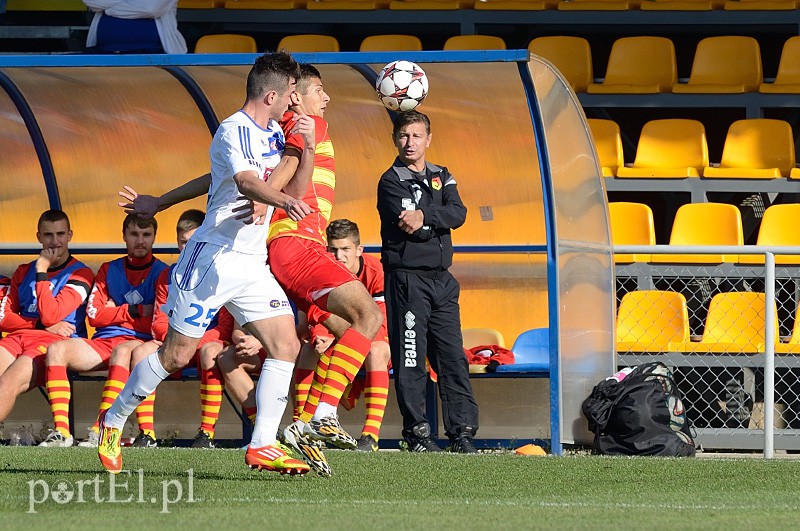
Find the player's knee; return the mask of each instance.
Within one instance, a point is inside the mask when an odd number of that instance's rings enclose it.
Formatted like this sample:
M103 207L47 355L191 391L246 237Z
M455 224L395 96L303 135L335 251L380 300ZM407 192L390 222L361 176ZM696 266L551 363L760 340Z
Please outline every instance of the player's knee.
M300 341L296 337L290 337L276 343L270 353L273 358L294 363L297 359L299 355L301 347Z
M66 363L66 355L69 339L64 341L59 341L52 343L47 347L46 358L46 366L64 366Z

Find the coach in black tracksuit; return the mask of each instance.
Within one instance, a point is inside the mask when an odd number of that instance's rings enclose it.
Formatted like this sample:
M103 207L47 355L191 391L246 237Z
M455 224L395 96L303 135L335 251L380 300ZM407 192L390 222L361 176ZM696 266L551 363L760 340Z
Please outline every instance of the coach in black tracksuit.
M459 304L460 285L448 270L452 262L451 230L465 223L466 209L458 194L455 180L445 168L426 162L425 152L431 140L429 119L424 114L412 111L399 114L394 123L393 137L399 156L379 180L377 205L381 221L382 252L389 337L398 403L403 417L403 436L412 451L436 451L440 449L430 437L430 426L425 415L426 356L437 375L445 430L451 441L450 450L471 454L476 451L472 439L478 429L478 409L470 386L468 365L463 349Z

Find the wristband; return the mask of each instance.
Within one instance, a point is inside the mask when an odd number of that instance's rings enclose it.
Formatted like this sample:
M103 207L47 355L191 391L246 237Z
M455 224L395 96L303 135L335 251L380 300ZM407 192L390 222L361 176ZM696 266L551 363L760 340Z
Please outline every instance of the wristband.
M134 318L139 318L140 314L138 305L129 305L129 314Z

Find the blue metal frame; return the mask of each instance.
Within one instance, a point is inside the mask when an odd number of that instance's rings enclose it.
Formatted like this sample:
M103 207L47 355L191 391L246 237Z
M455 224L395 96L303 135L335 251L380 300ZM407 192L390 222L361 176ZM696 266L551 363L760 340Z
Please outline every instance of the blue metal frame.
M557 239L555 221L554 195L547 146L539 106L535 96L535 89L527 62L518 64L530 111L540 170L545 224L547 259L550 366L550 406L551 452L556 455L561 455L563 451L561 439L560 379L559 353L559 292L557 252Z
M41 167L49 203L51 209L61 209L60 195L54 170L49 152L40 127L26 99L19 89L7 75L0 71L0 88L4 89L18 110L29 133Z

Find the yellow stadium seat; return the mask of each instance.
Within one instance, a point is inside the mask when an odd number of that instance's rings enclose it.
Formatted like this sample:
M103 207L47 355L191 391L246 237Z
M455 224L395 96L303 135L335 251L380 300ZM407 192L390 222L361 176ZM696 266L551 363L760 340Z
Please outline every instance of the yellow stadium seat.
M558 0L477 0L472 7L476 10L525 11L539 11L547 9L555 9L558 4Z
M384 35L375 35L364 38L360 45L359 51L364 52L387 51L422 51L423 47L419 38L412 35L390 34Z
M87 6L80 0L7 0L6 7L6 11L87 11Z
M182 9L210 9L221 8L225 6L226 0L179 0L177 8Z
M743 228L741 214L738 208L732 204L713 203L692 203L683 205L677 210L671 232L669 244L683 246L743 246ZM669 263L715 263L728 262L735 263L738 259L738 255L715 255L703 254L699 255L667 254L658 255L654 254L651 259L652 262Z
M620 129L618 125L613 120L597 119L588 119L587 121L591 131L601 168L602 175L605 177L611 177L615 176L618 168L624 165L623 153Z
M728 130L719 167L708 167L704 169L703 176L709 178L730 178L771 179L789 175L795 164L795 152L792 128L788 122L781 120L757 118L734 121Z
M631 9L638 6L640 2L637 0L561 0L558 4L557 10L568 11L623 11Z
M631 167L620 167L617 171L617 178L676 178L699 177L704 168L709 166L709 159L707 141L704 125L700 121L689 119L663 119L649 121L644 125L638 142L635 160Z
M305 6L305 1L289 0L227 0L224 5L225 9L240 10L291 10Z
M773 83L762 83L758 90L763 93L800 93L800 36L793 36L786 41L783 46L778 68L777 74Z
M534 38L528 45L528 51L544 58L553 63L570 84L575 92L585 92L588 86L593 80L593 71L590 44L586 38L570 36L547 36Z
M765 293L743 292L730 292L716 294L711 300L701 341L686 343L686 352L703 353L757 354L765 349ZM773 304L775 332L777 338L777 309Z
M387 8L389 4L388 0L384 2L378 2L375 0L312 0L307 2L306 7L307 10L337 10L341 11L348 10L374 10L380 8Z
M641 3L640 9L646 11L708 11L722 7L725 0L646 0Z
M218 34L214 35L206 35L197 40L194 51L196 53L257 53L257 47L255 39L248 35L226 34Z
M757 91L763 80L762 63L758 41L752 37L740 36L718 36L703 38L697 46L688 83L673 85L673 93L741 93Z
M775 354L800 354L800 305L798 305L795 314L795 318L792 333L787 343L782 343L776 334Z
M747 11L756 10L763 11L792 10L797 9L798 3L796 0L727 0L724 5L724 10L735 11Z
M339 43L335 37L327 35L307 34L302 34L298 35L292 35L283 37L276 48L279 50L284 49L292 53L315 52L336 52L340 51Z
M648 290L627 292L621 300L617 315L616 326L616 348L618 353L639 352L657 353L683 350L690 337L688 312L686 300L682 294L671 291Z
M613 245L652 245L656 243L652 209L647 204L630 202L609 202L609 209L610 226ZM614 254L615 263L646 262L650 260L650 254Z
M467 328L462 330L463 342L464 348L470 348L483 345L497 345L505 348L504 338L500 332L491 328Z
M503 39L497 36L483 35L459 35L448 38L443 47L443 50L506 50L506 45Z
M612 46L603 83L591 83L588 87L587 93L635 93L640 94L670 92L677 81L677 66L674 45L670 39L663 37L638 36L617 39Z
M798 220L800 220L800 204L796 203L788 204L775 204L768 207L765 211L759 227L757 239L757 246L793 246L800 247L800 233L797 229ZM775 255L776 264L800 264L800 255ZM740 255L739 263L764 263L764 255Z
M389 5L389 9L394 10L455 10L472 7L472 3L468 0L392 0Z

